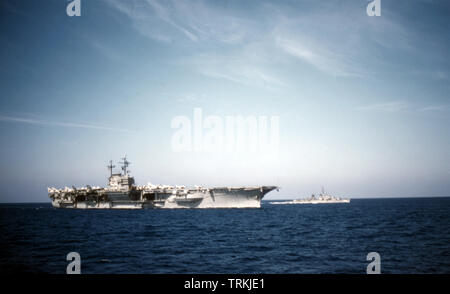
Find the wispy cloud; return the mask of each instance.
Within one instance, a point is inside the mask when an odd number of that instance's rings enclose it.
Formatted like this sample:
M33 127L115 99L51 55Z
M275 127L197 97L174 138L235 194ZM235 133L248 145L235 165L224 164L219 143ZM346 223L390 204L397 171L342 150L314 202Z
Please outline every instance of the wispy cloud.
M248 85L277 87L286 84L278 71L268 70L267 64L275 65L273 69L292 65L292 60L298 60L296 67L311 66L320 72L335 77L362 77L371 75L382 66L390 67L378 50L382 46L386 51L393 50L419 55L424 53L416 51L414 44L417 41L409 29L396 20L399 20L387 10L383 12L385 17L373 19L367 16L364 4L356 5L351 2L333 1L319 2L281 3L274 4L262 1L251 7L251 17L230 5L207 1L194 0L189 2L172 0L161 1L155 0L134 0L128 1L113 0L106 2L116 10L126 15L136 30L143 35L158 42L164 42L191 49L182 57L183 61L192 60L188 64L196 71L210 77L222 79ZM257 59L247 52L249 47L258 44L257 54L261 53L266 57ZM448 76L444 73L440 73L441 79Z
M423 111L427 112L432 111L440 111L438 112L445 111L449 111L450 109L450 104L444 104L442 105L433 105L427 106L420 108L419 107L419 111Z
M112 0L108 0L107 3L128 17L139 32L145 36L153 39L157 41L169 42L187 40L195 43L205 41L217 41L230 44L238 43L250 36L247 29L253 26L251 21L247 19L237 17L229 10L225 9L221 9L219 5L211 5L211 2L195 1L188 1L190 2L167 0L163 1L153 0L132 0L128 1Z
M191 28L184 23L180 17L177 7L181 4L171 1L160 2L155 0L134 0L128 1L112 0L106 2L122 13L129 17L135 29L143 35L157 41L168 42L172 42L176 38L180 36L180 34L189 40L194 42L198 41L198 38Z
M0 121L12 122L30 124L36 125L53 126L60 127L75 128L79 128L99 130L105 131L124 132L135 132L127 129L116 128L89 124L84 124L74 123L62 122L48 121L36 119L25 118L19 117L15 117L0 115Z
M303 61L308 63L324 73L334 76L362 76L362 71L356 66L349 63L351 62L345 61L345 57L339 56L333 52L328 50L323 47L292 39L284 38L277 38L276 41L278 46L288 54Z
M177 18L172 15L171 16L171 11L159 3L158 1L154 0L148 0L147 2L158 17L163 21L174 28L182 33L192 41L198 41L198 37L194 34L187 28L182 25L177 23L175 19ZM176 1L175 3L172 4L176 4Z
M253 58L240 51L233 54L224 55L214 54L204 54L190 57L180 62L183 64L187 64L194 70L203 75L214 78L219 78L245 85L258 86L272 90L284 86L285 84L282 80L277 77L272 75L265 67L268 66L257 60L250 60Z
M221 44L220 55L216 58L205 58L200 64L203 68L202 73L209 76L247 84L270 84L282 84L281 79L263 69L266 60L261 59L256 62L254 58L247 60L247 47L258 43L258 50L274 61L284 59L288 56L299 59L332 76L360 76L366 73L364 65L358 62L365 59L355 53L364 51L353 46L362 37L356 21L343 21L342 17L328 13L340 7L323 7L325 12L310 15L300 11L295 16L289 13L290 7L275 7L271 4L262 3L256 7L251 20L230 9L202 1L193 1L188 4L182 1L160 1L154 0L122 2L116 0L108 2L116 9L128 16L135 28L142 34L156 41L181 43L186 40L199 45L203 55L209 56L218 55L216 51L207 53L205 49L213 44ZM241 50L238 64L229 63L221 64L222 59L235 60ZM344 33L347 37L339 42L334 41ZM198 56L193 56L192 64L198 64ZM365 17L365 11L357 14ZM318 27L317 23L324 23ZM207 42L208 46L201 44ZM352 42L352 38L358 39ZM339 26L330 24L337 23Z
M411 113L424 112L441 112L450 110L450 104L426 105L404 101L388 101L386 102L378 103L361 106L355 108L355 110L362 111L371 111L378 112L395 113L400 112L407 111Z
M356 110L367 111L371 111L390 112L397 112L406 110L411 108L411 104L405 101L389 101L387 102L379 103L362 106L356 107Z
M273 89L284 85L282 79L270 72L267 68L269 58L260 54L267 55L266 42L261 43L257 51L250 49L252 42L265 38L257 22L236 16L232 10L220 8L207 2L197 1L186 3L182 1L164 1L148 0L138 2L132 1L127 5L120 1L109 2L113 7L128 16L132 23L134 28L143 35L154 40L162 42L176 42L181 46L198 46L198 53L184 56L174 61L177 65L186 66L196 72L208 77L230 81L240 84L261 87L268 89ZM220 45L220 50L205 50L212 45L213 47Z

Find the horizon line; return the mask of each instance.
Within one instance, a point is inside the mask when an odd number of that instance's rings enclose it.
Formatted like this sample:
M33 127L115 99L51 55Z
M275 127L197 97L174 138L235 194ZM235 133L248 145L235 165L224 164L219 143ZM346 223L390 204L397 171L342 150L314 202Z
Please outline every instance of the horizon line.
M356 199L361 200L368 199L366 200L373 199L396 199L425 198L450 198L450 195L446 196L389 196L369 197L360 197L352 198L348 197L347 199ZM51 204L51 200L47 202L0 202L0 205L7 204ZM262 201L280 201L291 200L300 199L298 198L284 198L282 199L262 199Z

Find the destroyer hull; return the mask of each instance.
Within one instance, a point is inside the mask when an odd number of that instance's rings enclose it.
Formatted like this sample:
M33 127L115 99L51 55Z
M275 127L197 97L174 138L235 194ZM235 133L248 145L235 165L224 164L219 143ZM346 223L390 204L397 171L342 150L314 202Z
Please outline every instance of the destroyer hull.
M322 201L304 201L294 202L294 204L329 204L346 203L350 203L350 200L346 199L347 200L340 200Z
M279 202L281 201L275 202L270 202L270 204L331 204L346 203L350 203L350 199L345 199L341 200L331 200L325 201L315 200L317 201L303 200L285 201Z
M171 191L141 191L114 193L105 192L99 197L82 197L82 200L63 199L65 197L51 197L53 207L60 208L85 209L158 209L209 208L261 208L261 199L269 192L277 188L274 186L264 186L262 187L236 188L214 188L200 191L192 190L187 193L180 195L175 194Z

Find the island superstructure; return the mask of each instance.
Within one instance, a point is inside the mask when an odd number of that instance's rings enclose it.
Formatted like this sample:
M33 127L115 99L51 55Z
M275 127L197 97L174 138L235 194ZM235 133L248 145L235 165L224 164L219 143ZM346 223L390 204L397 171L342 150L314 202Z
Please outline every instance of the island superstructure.
M48 194L52 201L53 207L61 208L96 209L131 209L154 208L259 208L261 205L261 199L268 193L278 187L274 186L242 187L218 187L208 188L200 186L189 188L182 186L154 185L150 183L143 186L137 186L128 169L130 163L125 156L122 160L121 165L122 173L113 173L114 166L111 160L108 166L110 173L107 188L89 186L78 188L73 187L69 188L59 189L51 187L48 188Z
M272 204L322 204L343 203L350 203L350 199L337 197L325 193L323 186L322 188L322 192L317 196L313 193L310 198L298 199L297 199L290 201L285 201L269 202Z

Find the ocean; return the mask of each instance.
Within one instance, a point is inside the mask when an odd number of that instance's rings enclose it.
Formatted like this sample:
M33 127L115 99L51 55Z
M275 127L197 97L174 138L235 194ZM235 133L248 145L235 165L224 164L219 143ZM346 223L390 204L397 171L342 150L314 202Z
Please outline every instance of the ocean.
M78 252L81 258L81 273L297 273L347 273L364 274L369 263L366 259L368 252L377 252L381 259L381 273L450 273L450 198L434 198L353 199L350 204L288 205L274 205L264 200L261 209L119 210L75 210L53 209L50 203L30 204L0 204L0 273L66 273L67 262L66 257L69 252Z

